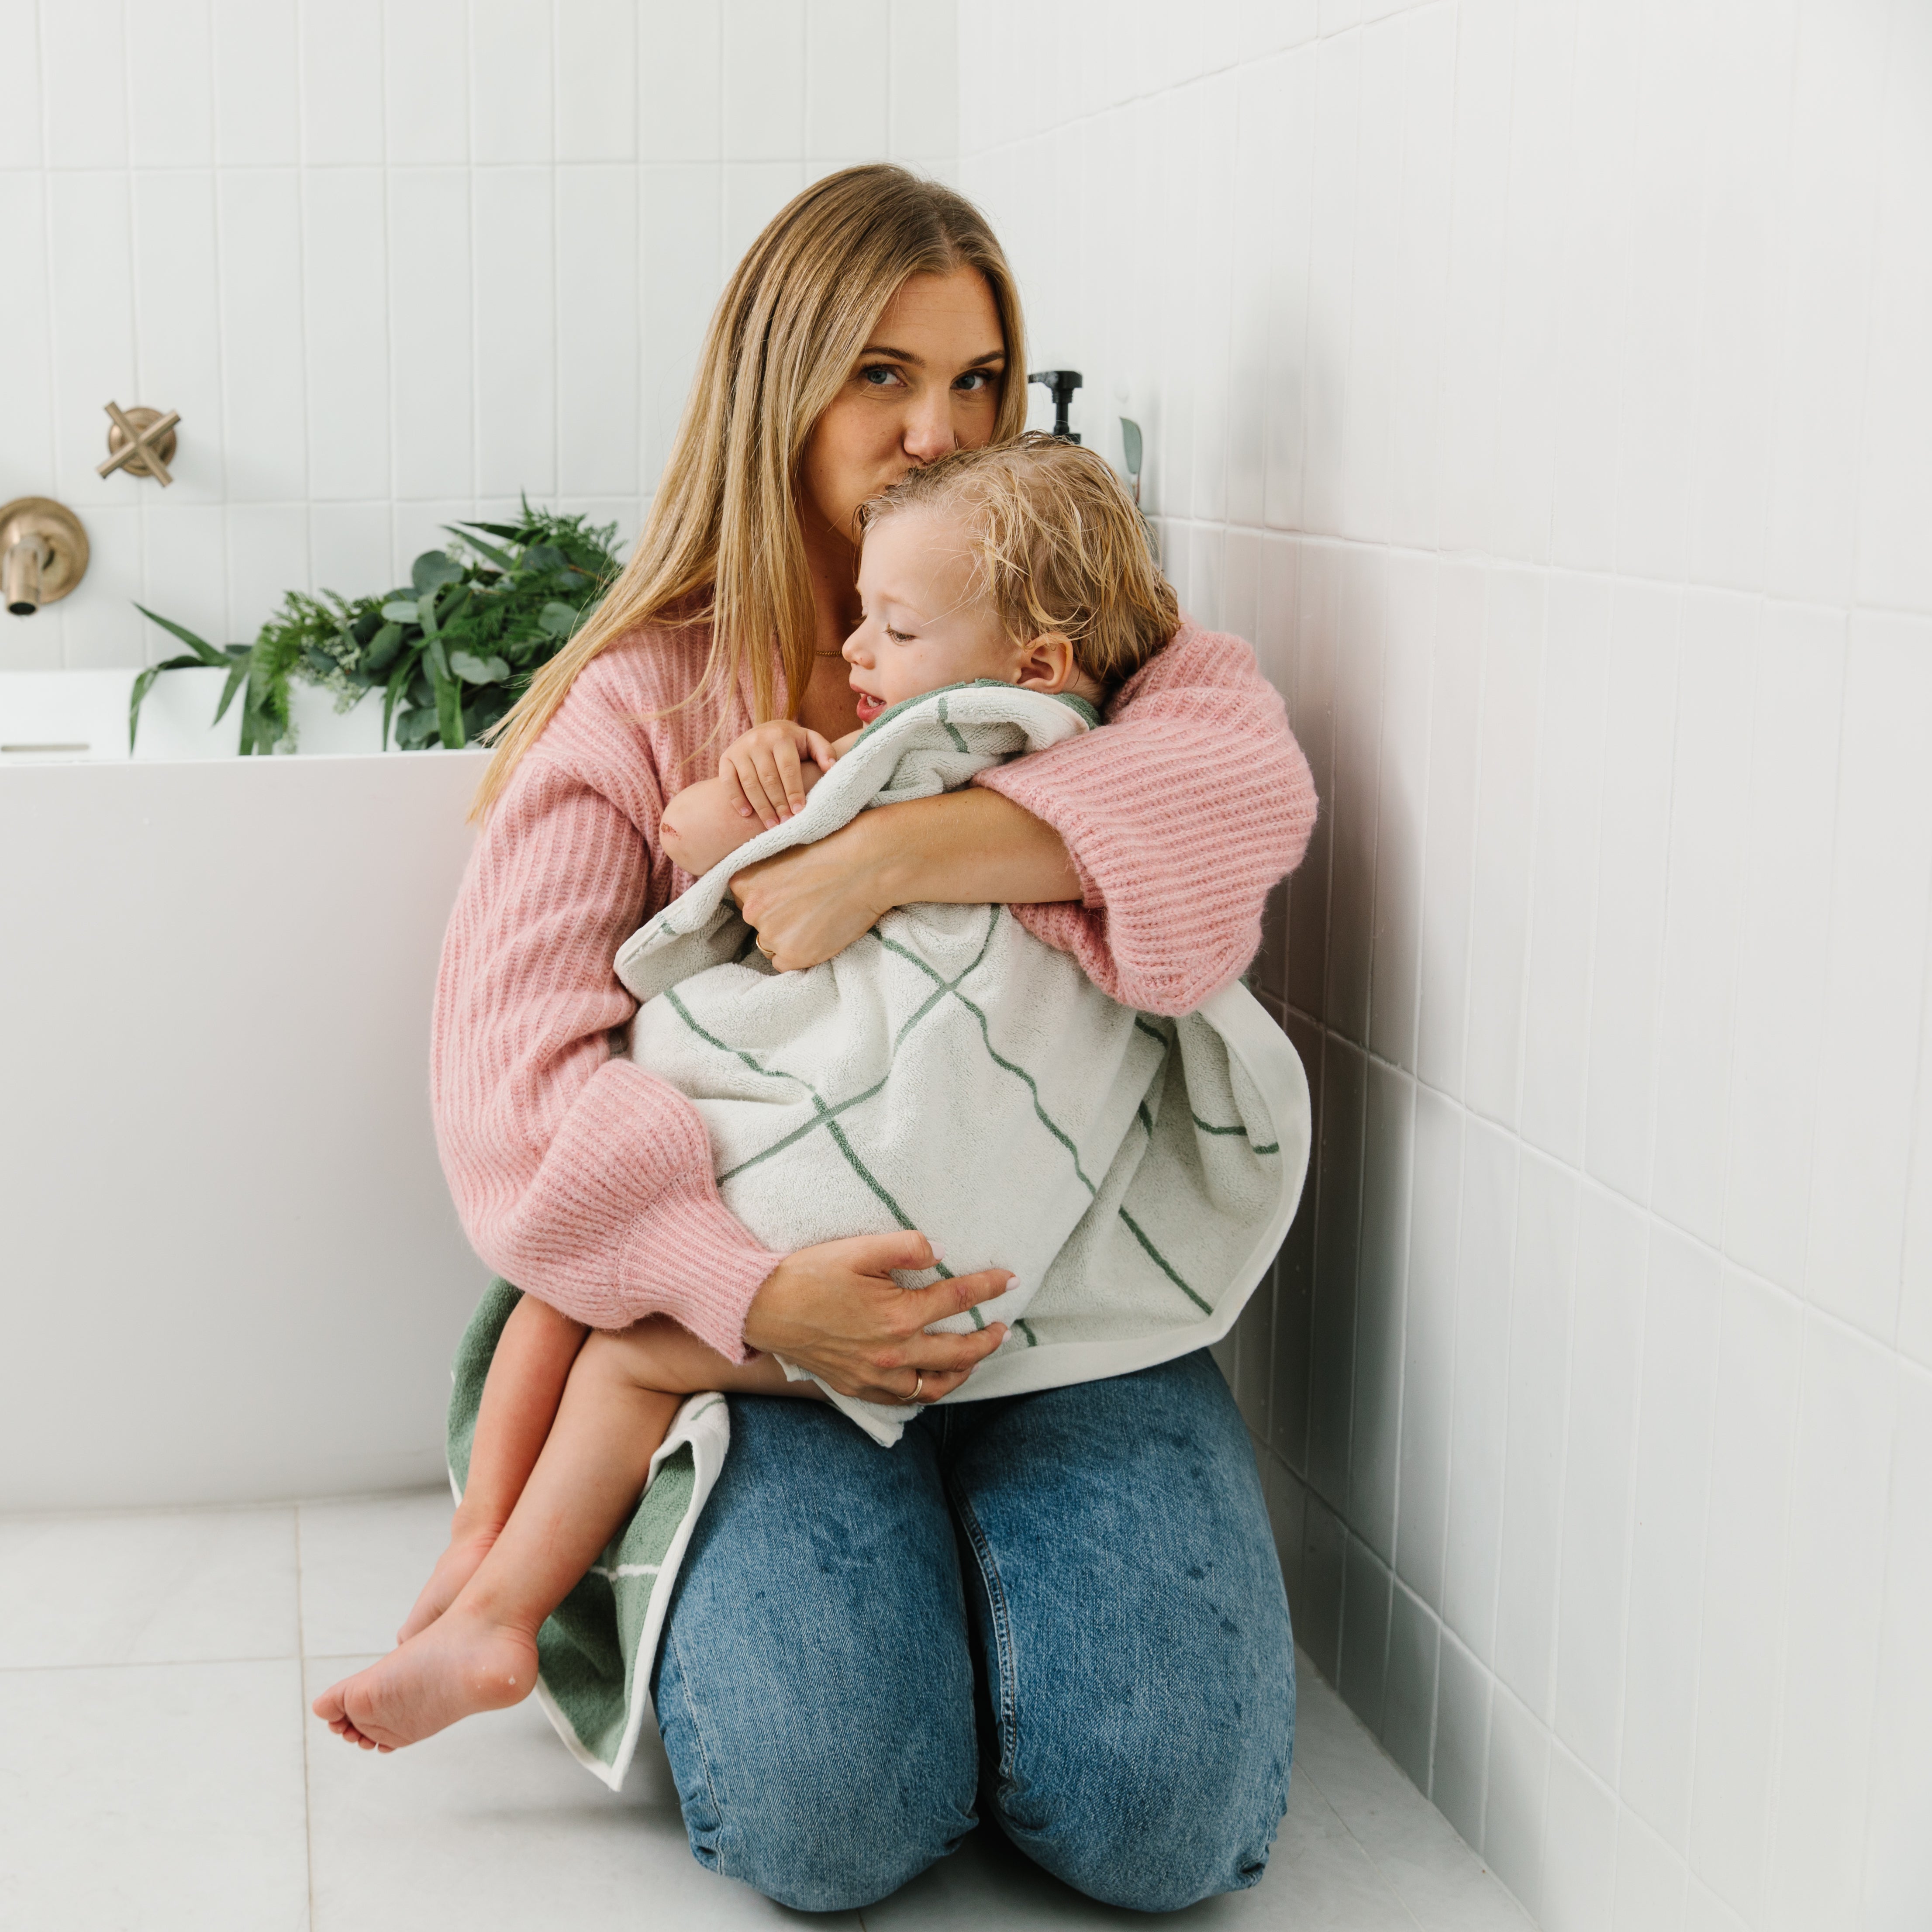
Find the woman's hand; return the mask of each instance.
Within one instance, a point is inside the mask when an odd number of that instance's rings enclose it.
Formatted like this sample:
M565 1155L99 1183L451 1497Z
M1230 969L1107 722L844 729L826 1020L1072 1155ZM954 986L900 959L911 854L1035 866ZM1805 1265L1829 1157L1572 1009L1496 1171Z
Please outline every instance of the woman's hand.
M778 1354L817 1376L839 1394L889 1406L936 1400L957 1388L1006 1336L1006 1327L997 1323L969 1334L924 1334L924 1327L1003 1293L1012 1282L1010 1272L996 1268L937 1282L922 1290L902 1290L889 1271L926 1270L939 1258L923 1234L912 1232L827 1242L796 1251L766 1278L752 1302L743 1328L746 1342L764 1352Z
M750 866L732 878L731 890L766 955L779 970L804 969L832 957L863 934L892 907L918 903L1039 903L1081 898L1082 885L1059 833L1019 806L990 790L970 788L868 809L835 834Z
M758 946L778 970L801 970L832 958L862 936L898 901L893 896L875 824L884 813L872 811L815 843L796 848L748 867L733 877L730 889L746 921L757 932Z

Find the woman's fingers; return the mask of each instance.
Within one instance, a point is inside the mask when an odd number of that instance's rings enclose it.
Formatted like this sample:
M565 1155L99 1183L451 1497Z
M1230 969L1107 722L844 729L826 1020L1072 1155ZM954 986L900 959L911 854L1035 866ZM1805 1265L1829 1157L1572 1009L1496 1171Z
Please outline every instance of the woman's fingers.
M1008 1270L989 1269L934 1282L922 1289L908 1292L902 1318L914 1328L922 1329L1008 1291L1016 1284L1016 1278Z

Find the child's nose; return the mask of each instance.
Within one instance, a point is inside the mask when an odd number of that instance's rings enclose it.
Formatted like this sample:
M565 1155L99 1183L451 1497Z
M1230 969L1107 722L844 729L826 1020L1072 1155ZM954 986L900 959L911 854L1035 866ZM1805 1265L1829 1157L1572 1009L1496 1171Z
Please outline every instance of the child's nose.
M862 643L862 628L850 634L842 646L842 655L848 662L858 668L866 668L866 661Z

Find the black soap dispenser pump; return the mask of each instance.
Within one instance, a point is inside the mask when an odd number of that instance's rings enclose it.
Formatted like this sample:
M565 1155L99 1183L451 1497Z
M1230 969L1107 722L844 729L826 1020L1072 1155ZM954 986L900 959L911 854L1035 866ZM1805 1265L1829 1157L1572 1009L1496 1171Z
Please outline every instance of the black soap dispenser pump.
M1068 370L1051 370L1028 373L1028 383L1039 383L1047 388L1054 406L1055 418L1052 434L1058 439L1078 445L1081 437L1070 429L1069 410L1073 392L1083 386L1082 372Z

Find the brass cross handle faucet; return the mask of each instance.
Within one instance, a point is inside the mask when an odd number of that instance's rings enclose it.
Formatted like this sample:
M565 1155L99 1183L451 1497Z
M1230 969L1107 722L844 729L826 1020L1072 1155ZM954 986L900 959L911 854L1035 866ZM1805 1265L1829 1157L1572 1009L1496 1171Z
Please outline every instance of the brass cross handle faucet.
M166 488L173 481L166 465L174 455L177 443L173 429L181 419L178 412L162 412L139 406L124 410L112 400L104 406L111 422L108 439L109 458L98 467L98 474L104 478L124 466L130 476L152 476Z

